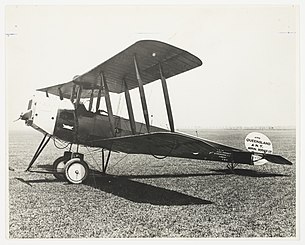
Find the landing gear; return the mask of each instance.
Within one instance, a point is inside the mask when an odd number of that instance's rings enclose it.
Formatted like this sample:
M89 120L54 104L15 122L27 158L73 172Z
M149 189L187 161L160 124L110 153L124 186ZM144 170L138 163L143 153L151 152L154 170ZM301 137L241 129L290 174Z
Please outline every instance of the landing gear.
M89 173L89 169L88 165L84 160L84 155L80 153L74 153L70 151L66 151L63 156L60 157L54 161L53 165L54 177L58 179L59 180L65 180L71 183L75 184L79 184L83 182L88 177ZM102 149L102 173L105 174L107 169L111 154L111 150L109 150L107 155L106 157L105 151L106 150Z
M65 153L64 151L64 156L62 156L55 160L53 164L54 177L58 179L59 180L66 180L65 175L65 168L67 161L69 161L71 158L72 152L70 152L66 151Z
M234 169L237 167L238 163L231 162L227 164L227 168L232 172L234 172Z
M65 176L69 182L75 184L79 184L83 182L87 177L89 173L89 168L86 162L84 161L79 158L73 158L66 163L65 172Z
M66 163L68 159L67 159L63 156L61 157L60 157L54 161L53 166L54 174L53 172L54 177L58 179L59 180L65 180L64 173L65 167L65 163Z
M69 151L65 151L63 156L59 157L53 162L52 169L53 171L44 172L38 171L41 173L49 173L53 174L56 179L69 182L75 184L79 184L86 180L89 174L89 169L88 165L84 160L84 154L78 153L79 147L78 143L77 145L76 152L71 152L72 146L71 143ZM32 166L36 160L48 143L52 136L52 135L45 134L33 157L26 170L26 171L37 172L37 171L31 170ZM108 152L109 155L105 156L105 151L106 150L102 149L102 173L106 173L111 154L111 148Z
M48 143L52 136L52 135L45 134L43 138L34 155L26 170L24 171L30 171L31 168L34 163L45 147Z
M71 183L76 184L82 183L87 177L89 173L89 168L87 164L83 159L84 158L83 154L77 153L73 153L69 151L64 152L64 156L60 157L54 161L53 165L54 177L60 180L67 180Z
M109 150L106 160L105 157L105 153L103 148L102 151L102 171L105 175L108 165L111 154L111 150Z
M84 155L79 153L73 153L69 151L66 151L63 156L56 159L53 164L53 169L55 173L53 174L57 179L62 180L68 180L70 183L75 184L79 184L83 182L87 177L89 174L89 169L88 165L84 160Z

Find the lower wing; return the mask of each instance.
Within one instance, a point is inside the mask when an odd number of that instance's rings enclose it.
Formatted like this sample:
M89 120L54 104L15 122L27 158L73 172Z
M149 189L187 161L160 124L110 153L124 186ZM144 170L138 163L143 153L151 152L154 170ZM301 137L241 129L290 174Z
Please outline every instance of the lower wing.
M185 134L174 132L176 133L168 132L155 132L155 133L136 135L98 140L90 143L97 147L101 147L121 152L132 154L147 154L157 156L166 156L182 158L217 161L235 163L254 164L253 157L252 157L254 153L234 148L196 137ZM281 156L269 154L260 154L261 158L269 161L275 163L287 165L292 165L291 162Z

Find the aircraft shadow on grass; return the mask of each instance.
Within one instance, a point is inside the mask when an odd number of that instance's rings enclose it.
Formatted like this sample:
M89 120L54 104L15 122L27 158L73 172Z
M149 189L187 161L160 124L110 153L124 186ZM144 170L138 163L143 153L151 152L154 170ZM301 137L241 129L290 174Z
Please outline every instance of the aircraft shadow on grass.
M32 187L32 184L35 183L49 183L62 182L61 180L53 179L45 179L47 178L43 179L28 180L24 180L23 178L16 177L15 179L21 182L26 184L31 187Z
M234 169L233 171L227 168L222 168L224 169L210 169L211 173L190 173L182 174L184 173L164 174L140 175L121 175L116 177L119 177L133 179L139 179L160 178L178 178L199 177L209 176L220 175L234 175L252 177L289 177L289 175L273 173L258 171L251 169ZM52 170L52 166L48 165L40 165L40 169L41 168L47 171L51 171ZM98 175L102 174L100 172L95 170L90 171L96 175Z
M181 178L220 175L235 175L253 177L287 177L288 175L260 172L254 170L240 169L235 169L233 172L228 169L211 169L212 173L184 174L137 175L124 175L118 176L114 175L102 174L99 171L91 170L90 177L83 184L87 185L100 190L123 198L138 203L148 203L156 205L166 205L170 206L175 205L203 205L212 204L212 202L185 194L172 190L143 183L133 180L134 179L164 178ZM60 182L60 180L54 179L44 179L26 180L19 178L15 178L24 183L32 187L31 183ZM41 166L43 169L48 170L49 166Z
M201 174L179 175L156 175L138 176L134 175L126 176L117 176L113 175L103 174L97 171L91 170L90 176L83 184L87 185L113 195L118 196L131 201L139 203L149 203L155 205L163 205L167 206L180 205L203 205L212 204L212 202L207 200L185 194L172 190L161 187L154 186L149 184L143 183L129 179L132 178L158 178L163 176L164 178L175 177L180 177L201 176ZM30 180L25 180L21 178L15 178L18 180L32 187L32 183L60 182L60 180L49 178ZM211 174L214 175L220 175L218 174Z
M235 169L233 173L230 169L213 169L214 173L182 174L172 174L150 175L123 175L119 176L109 175L105 175L101 177L93 177L101 175L97 171L93 171L93 176L87 180L85 184L106 192L116 195L135 202L144 203L148 203L158 205L179 205L202 204L212 204L212 202L180 193L176 191L150 185L132 180L133 179L166 178L182 178L202 176L226 175L233 174L241 176L256 177L287 177L288 175L260 172L253 170L239 169Z
M234 175L252 177L260 177L258 178L267 177L287 177L290 175L272 173L256 171L257 170L245 169L234 169L233 171L229 169L213 169L209 170L220 174L229 175Z
M154 186L149 184L138 182L123 176L104 175L97 177L93 176L93 177L87 179L84 184L100 190L123 198L134 202L141 203L149 203L155 205L164 205L168 206L177 205L201 205L212 204L212 202L195 197L172 190L161 187Z

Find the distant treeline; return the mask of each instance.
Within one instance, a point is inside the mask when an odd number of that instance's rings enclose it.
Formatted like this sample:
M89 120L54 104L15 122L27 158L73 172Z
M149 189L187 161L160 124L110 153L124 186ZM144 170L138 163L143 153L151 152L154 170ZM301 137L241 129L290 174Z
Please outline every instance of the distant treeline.
M296 127L292 126L250 126L252 127L246 126L237 126L219 127L199 127L201 126L195 127L188 127L180 128L177 130L198 130L215 129L219 129L236 130L289 130L296 129Z

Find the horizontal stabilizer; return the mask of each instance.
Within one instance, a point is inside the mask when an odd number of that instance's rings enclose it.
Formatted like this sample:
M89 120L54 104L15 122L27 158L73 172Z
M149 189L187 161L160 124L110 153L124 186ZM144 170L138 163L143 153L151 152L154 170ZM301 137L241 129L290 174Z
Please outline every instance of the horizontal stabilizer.
M267 155L264 155L264 159L265 159L270 162L278 164L287 165L292 165L292 162L291 162L283 157L278 155L269 154L265 154Z

